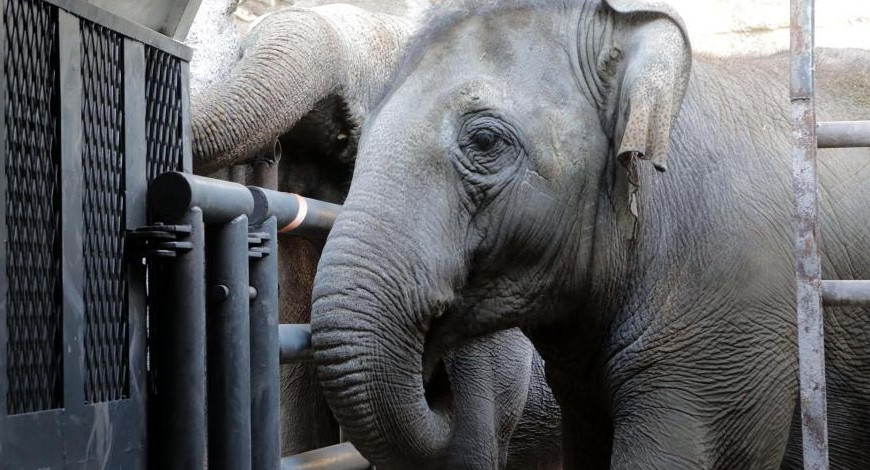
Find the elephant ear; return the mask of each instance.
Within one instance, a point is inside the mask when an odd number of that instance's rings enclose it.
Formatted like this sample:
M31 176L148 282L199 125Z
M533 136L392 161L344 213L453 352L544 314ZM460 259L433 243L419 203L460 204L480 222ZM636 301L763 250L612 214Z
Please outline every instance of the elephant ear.
M651 161L657 170L665 171L667 167L667 156L671 129L678 114L688 82L691 65L691 50L687 32L682 20L670 6L660 1L616 0L606 0L607 5L615 12L614 18L613 47L617 52L610 50L610 57L618 57L622 63L617 67L616 85L611 88L616 94L612 109L613 134L617 157L625 164L638 158Z
M649 160L657 171L664 172L667 168L667 158L671 131L680 109L688 83L691 66L691 49L686 29L679 15L668 5L661 1L621 0L605 0L612 26L610 40L599 50L598 69L605 87L603 119L609 132L616 158L625 169L625 181L616 185L622 188L622 197L627 197L627 208L631 213L624 221L633 225L632 237L636 234L638 214L637 194L638 186L638 160Z

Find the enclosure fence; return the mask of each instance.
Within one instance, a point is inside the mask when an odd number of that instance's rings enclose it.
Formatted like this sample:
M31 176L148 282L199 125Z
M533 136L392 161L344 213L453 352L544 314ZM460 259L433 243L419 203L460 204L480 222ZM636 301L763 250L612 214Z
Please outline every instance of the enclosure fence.
M797 290L797 312L800 395L804 470L828 470L829 464L825 370L824 318L823 306L847 306L870 307L870 280L823 280L819 239L817 148L870 147L870 121L817 122L815 105L814 0L791 0L791 63L790 96L792 111L793 141L793 182L795 217L795 247Z

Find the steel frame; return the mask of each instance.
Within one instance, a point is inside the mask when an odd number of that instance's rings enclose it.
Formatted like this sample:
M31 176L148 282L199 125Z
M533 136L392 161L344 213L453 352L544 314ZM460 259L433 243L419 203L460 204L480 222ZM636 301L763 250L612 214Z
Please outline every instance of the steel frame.
M191 58L191 49L159 34L113 16L80 0L40 0L55 9L58 21L57 86L60 91L60 127L59 158L62 193L60 211L62 227L61 253L62 273L62 406L57 409L10 415L5 404L9 386L6 374L8 337L6 299L9 282L6 269L6 245L0 248L0 359L0 458L3 467L20 468L79 466L88 467L100 465L110 468L144 468L147 461L146 405L147 401L145 275L143 267L134 263L127 264L128 349L126 359L129 369L128 393L125 399L86 404L84 393L84 350L85 306L83 302L84 274L83 251L84 221L81 204L83 188L82 145L82 117L83 93L81 25L86 22L104 26L124 36L122 48L123 68L124 148L125 227L137 227L146 223L145 130L144 44L167 51L185 61ZM6 194L5 163L8 157L3 148L0 167L0 194ZM5 204L0 204L0 238L7 239ZM5 71L0 98L5 110L8 100ZM1 50L4 63L8 49L7 36L3 33ZM9 23L4 19L4 28L29 27ZM189 159L184 169L190 170Z
M824 315L823 306L845 306L870 307L870 281L852 280L822 280L822 272L820 248L817 158L817 148L870 147L870 121L816 122L815 95L815 48L814 44L815 14L814 0L791 0L791 67L790 92L793 138L792 150L795 235L795 260L797 287L797 324L803 457L805 470L827 470L829 466L829 454L825 366Z

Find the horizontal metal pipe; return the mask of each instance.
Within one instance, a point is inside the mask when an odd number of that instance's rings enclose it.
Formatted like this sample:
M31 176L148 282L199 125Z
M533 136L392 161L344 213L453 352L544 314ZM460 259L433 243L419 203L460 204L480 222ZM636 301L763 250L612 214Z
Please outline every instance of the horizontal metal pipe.
M245 185L179 172L168 172L157 177L152 183L149 189L149 198L152 210L159 220L171 223L183 216L193 207L198 207L202 210L204 222L211 224L228 222L241 215L251 215L254 210L254 197Z
M823 302L824 306L841 306L864 307L870 307L870 281L866 280L823 280L822 287Z
M257 187L249 187L255 201L255 209L251 217L252 224L256 224L271 216L276 216L280 233L290 233L303 236L324 237L329 233L336 218L341 211L340 205L303 197L296 194L280 192Z
M286 364L309 361L313 360L311 348L311 333L309 324L280 324L278 333L279 337L280 349L279 355L281 364Z
M817 125L817 139L819 148L841 148L864 147L870 147L870 121L833 121L831 122L819 122Z
M343 443L303 453L281 459L281 470L367 470L373 467L350 443Z

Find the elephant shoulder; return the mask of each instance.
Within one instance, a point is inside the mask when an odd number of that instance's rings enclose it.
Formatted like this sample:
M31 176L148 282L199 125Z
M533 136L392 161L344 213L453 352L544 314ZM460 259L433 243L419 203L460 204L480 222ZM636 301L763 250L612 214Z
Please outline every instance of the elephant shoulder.
M831 110L837 115L832 117L838 120L857 119L866 119L870 111L870 50L856 49L832 49L818 48L817 55L816 80L819 94L819 104L826 108L826 101L834 105Z

